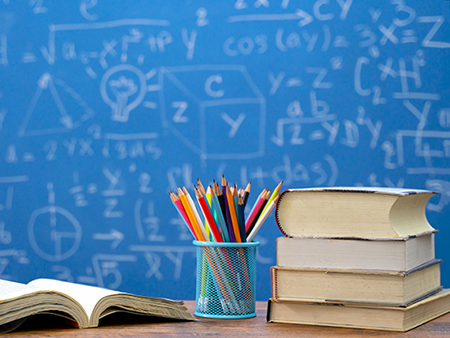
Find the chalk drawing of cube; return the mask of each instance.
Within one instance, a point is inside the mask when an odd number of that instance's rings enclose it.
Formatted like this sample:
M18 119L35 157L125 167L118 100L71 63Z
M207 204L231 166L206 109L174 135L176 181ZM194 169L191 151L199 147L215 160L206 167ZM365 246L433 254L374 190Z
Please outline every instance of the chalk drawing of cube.
M169 68L162 68L159 73L160 95L160 104L163 126L168 129L191 150L200 155L200 159L248 159L262 156L264 152L266 101L250 77L245 67L233 65L200 65Z

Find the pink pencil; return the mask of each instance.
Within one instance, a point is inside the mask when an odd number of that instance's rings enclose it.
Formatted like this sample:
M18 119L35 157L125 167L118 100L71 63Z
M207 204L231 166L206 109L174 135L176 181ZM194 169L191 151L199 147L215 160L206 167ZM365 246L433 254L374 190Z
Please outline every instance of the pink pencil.
M196 240L198 240L198 239L195 234L194 230L191 223L181 202L178 197L174 194L172 193L171 197L174 205L179 212L189 229L191 233Z
M258 214L265 201L265 200L260 194L259 198L245 224L246 231L248 231L248 230L256 217Z

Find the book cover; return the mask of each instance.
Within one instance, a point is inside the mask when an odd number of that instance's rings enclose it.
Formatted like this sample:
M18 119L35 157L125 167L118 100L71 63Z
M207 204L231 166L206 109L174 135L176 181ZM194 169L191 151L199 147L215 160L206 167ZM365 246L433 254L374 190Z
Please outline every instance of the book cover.
M294 268L271 267L272 296L273 300L294 300L336 302L354 302L380 304L395 306L407 306L441 290L440 277L440 266L441 260L434 260L407 272L396 272L365 270L300 269Z
M430 233L421 235L404 238L393 238L372 240L350 239L311 238L301 237L294 238L282 237L277 238L277 266L283 267L302 268L369 270L392 271L408 271L435 259L435 233Z
M331 188L292 189L282 192L276 206L275 215L278 227L285 236L290 237L362 238L367 239L390 238L405 238L436 231L426 220L425 209L428 200L436 193L431 191L423 190L388 188L340 187L329 187Z
M378 306L354 303L354 304L334 302L336 303L303 301L275 301L271 299L268 301L267 322L272 323L306 324L311 325L369 329L405 332L412 329L433 319L450 312L450 289L445 289L437 293L407 307L400 307Z

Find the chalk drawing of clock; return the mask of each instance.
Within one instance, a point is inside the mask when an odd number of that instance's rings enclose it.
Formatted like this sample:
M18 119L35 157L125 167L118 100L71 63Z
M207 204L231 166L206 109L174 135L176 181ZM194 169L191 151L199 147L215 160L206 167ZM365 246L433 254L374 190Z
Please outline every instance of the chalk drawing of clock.
M45 206L34 211L31 215L28 224L28 235L31 246L37 255L48 261L62 261L72 256L78 249L81 241L82 233L82 229L80 224L76 218L67 210L61 207L55 205L55 195L53 189L53 183L46 185L49 192L49 205Z

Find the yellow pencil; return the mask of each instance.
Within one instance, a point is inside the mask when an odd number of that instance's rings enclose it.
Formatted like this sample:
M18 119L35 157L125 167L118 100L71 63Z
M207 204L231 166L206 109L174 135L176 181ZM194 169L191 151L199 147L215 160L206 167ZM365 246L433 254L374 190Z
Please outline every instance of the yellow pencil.
M198 186L198 190L201 195L204 196L210 208L211 206L211 195L206 192L199 178L197 178ZM210 238L211 232L211 230L208 223L205 218L204 225L206 231L206 235Z
M183 190L184 194L187 198L187 200L190 206L199 228L202 234L205 241L210 241L210 239L206 232L205 228L203 224L197 209L195 205L194 201L185 187L183 185Z
M269 206L272 201L277 197L280 192L283 181L281 181L277 186L268 200L265 206L260 215L261 218L261 216Z

